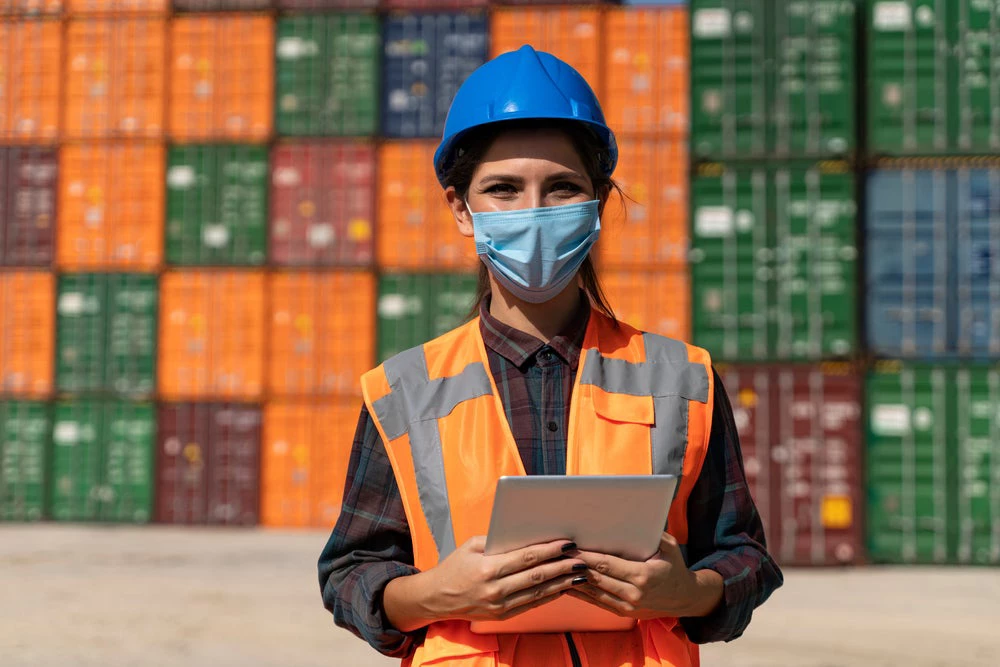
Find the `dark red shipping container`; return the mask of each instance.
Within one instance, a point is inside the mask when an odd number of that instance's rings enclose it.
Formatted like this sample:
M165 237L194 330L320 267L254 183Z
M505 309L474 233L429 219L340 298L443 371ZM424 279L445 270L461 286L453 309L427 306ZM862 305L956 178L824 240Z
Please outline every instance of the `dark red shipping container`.
M36 147L0 147L0 265L30 267L51 265L53 252L58 160L55 149Z
M303 10L313 12L323 12L333 10L356 9L374 9L378 7L380 0L276 0L276 7L280 10Z
M427 9L446 10L450 9L459 10L470 8L486 6L489 0L383 0L382 5L385 9L398 10L423 10Z
M239 404L181 403L163 405L160 410L157 465L156 520L164 524L257 525L259 516L259 498L261 411L257 407Z
M269 9L272 5L272 0L173 0L173 5L176 10L190 12L228 12L249 11Z
M375 187L375 149L371 143L360 141L314 141L279 144L273 151L272 160L270 236L270 258L272 263L283 266L369 266L373 261L374 247L373 243Z
M864 560L862 451L861 446L861 379L848 364L823 364L808 366L719 366L720 374L731 401L750 489L765 526L768 550L781 566L853 564Z

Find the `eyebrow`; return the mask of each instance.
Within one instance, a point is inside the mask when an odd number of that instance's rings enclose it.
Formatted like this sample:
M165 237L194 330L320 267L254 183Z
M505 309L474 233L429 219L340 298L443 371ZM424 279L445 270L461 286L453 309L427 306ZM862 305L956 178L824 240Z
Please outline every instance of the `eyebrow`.
M522 185L524 181L523 177L513 174L491 174L483 178L481 182L486 183L498 182L509 183L516 185ZM586 177L574 171L567 170L550 175L546 178L546 182L568 179L575 179L586 180Z

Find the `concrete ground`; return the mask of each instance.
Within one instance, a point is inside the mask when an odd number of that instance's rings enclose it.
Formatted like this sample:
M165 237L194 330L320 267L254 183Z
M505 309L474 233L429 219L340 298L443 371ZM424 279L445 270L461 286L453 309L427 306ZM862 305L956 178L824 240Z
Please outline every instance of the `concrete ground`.
M234 531L209 529L60 526L0 526L0 663L5 667L174 666L197 667L332 666L373 667L396 664L375 654L365 643L334 627L319 598L314 564L327 535L314 532ZM789 570L785 585L758 613L744 637L730 644L708 646L702 651L704 667L997 667L1000 663L1000 569L873 568L846 570Z

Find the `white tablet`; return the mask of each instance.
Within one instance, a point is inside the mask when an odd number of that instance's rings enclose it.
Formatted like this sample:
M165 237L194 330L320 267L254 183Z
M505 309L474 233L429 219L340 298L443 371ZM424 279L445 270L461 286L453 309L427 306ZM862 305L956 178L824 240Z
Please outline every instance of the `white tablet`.
M503 477L498 481L485 550L486 555L503 553L526 546L561 539L568 539L576 543L580 549L605 553L637 561L646 560L657 552L678 479L670 475L610 476L525 476ZM504 621L474 622L471 630L480 633L596 631L626 631L635 625L634 619L624 618L572 597L562 596L552 602Z

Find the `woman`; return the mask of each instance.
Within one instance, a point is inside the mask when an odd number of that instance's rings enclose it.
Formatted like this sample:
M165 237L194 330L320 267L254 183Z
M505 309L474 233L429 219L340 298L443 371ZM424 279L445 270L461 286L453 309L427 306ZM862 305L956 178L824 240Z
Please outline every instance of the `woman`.
M486 63L463 84L452 104L434 165L460 233L474 239L481 261L478 317L442 337L393 358L361 379L365 398L351 457L342 513L318 565L324 601L338 623L366 639L375 649L413 665L538 666L697 665L697 643L738 638L753 612L782 582L781 572L765 552L763 530L747 488L730 406L705 350L639 331L616 321L602 293L589 253L600 232L600 216L612 190L618 148L591 89L578 73L559 59L526 46ZM583 551L563 540L487 557L483 551L495 481L504 474L644 474L671 473L682 475L658 554L644 563ZM470 621L506 618L567 594L640 621L629 632L489 635L470 632Z

